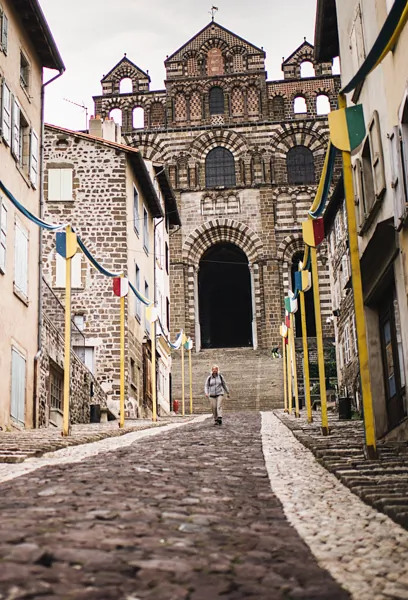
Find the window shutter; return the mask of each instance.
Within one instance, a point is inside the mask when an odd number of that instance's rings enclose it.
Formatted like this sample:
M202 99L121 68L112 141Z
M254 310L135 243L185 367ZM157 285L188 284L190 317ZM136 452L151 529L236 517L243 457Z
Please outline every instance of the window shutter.
M139 198L137 190L135 186L133 188L133 208L134 224L134 228L137 233L139 233Z
M11 141L11 120L12 116L11 93L9 88L5 81L3 82L2 93L2 132L3 138L6 143L10 145Z
M18 222L16 222L15 231L15 285L18 291L19 291L27 297L28 295L28 231Z
M12 374L11 397L10 413L12 418L24 425L25 421L25 388L26 366L26 359L14 348L12 348Z
M400 132L399 127L395 126L389 138L391 146L391 158L392 178L391 187L393 188L394 204L394 223L397 230L401 228L403 219L405 214L407 200L404 183L404 178L402 156Z
M61 255L57 254L56 255L56 269L55 286L59 288L61 288L65 287L65 260Z
M364 197L363 176L361 160L357 159L353 166L354 191L355 197L355 203L357 210L357 221L359 228L363 223L366 216L365 202Z
M16 99L12 97L12 140L11 147L12 153L19 161L20 157L20 107Z
M73 169L61 169L61 200L66 201L71 201L73 198Z
M369 125L369 135L372 165L374 185L374 190L376 198L381 198L385 191L386 187L384 163L381 134L378 111L374 111L373 117Z
M7 54L8 46L8 20L7 16L3 13L2 18L2 23L1 40L1 44L4 52Z
M31 130L30 141L30 178L31 182L36 189L38 180L38 155L39 139L37 135L34 130Z
M71 264L71 286L74 288L82 288L82 261L81 254L77 252L72 259Z
M48 201L54 201L61 200L61 169L48 169Z
M7 207L4 201L0 201L0 270L4 273L6 269L6 249L7 227Z

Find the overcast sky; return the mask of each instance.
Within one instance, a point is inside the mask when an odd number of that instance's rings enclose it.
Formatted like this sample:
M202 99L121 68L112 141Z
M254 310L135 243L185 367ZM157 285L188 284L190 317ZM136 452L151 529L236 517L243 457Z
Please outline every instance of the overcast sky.
M122 58L124 53L143 70L148 70L152 79L151 89L162 89L165 72L163 63L167 55L172 54L210 21L211 2L200 0L117 0L110 2L95 0L40 0L43 9L67 69L62 77L47 88L46 97L46 122L74 129L85 129L85 111L65 101L64 98L80 104L85 103L89 110L89 115L93 114L92 96L101 93L100 79ZM265 50L267 54L268 79L278 79L282 76L280 68L282 57L286 57L302 43L304 37L313 43L316 0L215 0L219 10L215 17L218 23Z

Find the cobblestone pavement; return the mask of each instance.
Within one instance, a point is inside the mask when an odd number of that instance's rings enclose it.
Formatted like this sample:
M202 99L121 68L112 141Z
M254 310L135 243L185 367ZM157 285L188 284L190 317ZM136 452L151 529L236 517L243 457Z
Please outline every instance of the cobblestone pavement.
M386 516L364 503L315 460L313 454L293 436L289 429L272 413L262 413L262 431L265 459L273 491L283 504L285 514L318 559L332 575L348 589L356 600L375 600L408 599L408 533Z
M0 599L17 600L21 598L131 600L213 600L218 598L260 600L301 599L315 600L322 599L341 600L351 597L316 561L309 549L285 517L280 502L271 490L264 460L260 428L261 415L240 413L226 417L223 427L215 427L210 419L191 423L168 432L153 430L142 442L111 452L106 452L79 462L49 466L0 485Z
M20 463L28 458L41 456L46 453L73 446L94 442L112 437L118 437L134 431L164 425L169 423L190 420L190 417L180 417L169 417L159 418L158 422L154 423L150 419L126 420L124 428L119 430L118 421L97 424L77 425L72 426L72 434L67 437L62 437L60 429L54 428L14 431L10 432L0 431L0 463Z
M408 442L378 442L379 460L373 461L366 460L364 456L364 429L361 421L340 421L334 416L329 419L330 436L326 437L322 436L320 430L320 413L317 413L316 421L308 425L305 413L298 420L293 416L287 415L282 411L274 412L290 430L299 441L312 451L318 461L363 500L378 510L382 512L408 530Z

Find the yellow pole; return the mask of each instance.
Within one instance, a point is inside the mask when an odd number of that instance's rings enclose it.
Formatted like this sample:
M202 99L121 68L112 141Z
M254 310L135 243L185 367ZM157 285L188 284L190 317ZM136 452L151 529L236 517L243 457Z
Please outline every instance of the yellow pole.
M290 328L291 344L293 356L293 373L294 383L295 405L295 417L300 417L299 410L299 405L298 386L297 375L296 352L294 333L294 317L293 313L290 313Z
M120 300L120 414L119 427L124 429L125 411L125 297L121 295Z
M192 378L192 358L191 349L189 349L189 374L190 394L190 414L193 414L193 397Z
M292 377L291 354L291 339L290 332L288 329L288 345L286 355L287 353L287 365L288 387L288 410L289 414L292 414Z
M184 350L184 344L182 343L181 347L182 377L182 416L186 415L185 414L185 377Z
M156 382L156 321L154 320L151 324L151 337L152 359L152 375L151 379L152 383L152 418L153 422L157 422L157 405Z
M324 352L322 328L320 298L317 261L317 252L315 247L311 247L312 281L314 300L317 344L318 362L321 408L321 417L322 423L321 427L322 433L325 437L329 434L327 410L326 384L325 373Z
M63 429L62 433L65 437L70 435L70 368L71 336L71 256L66 259L66 272L65 317L65 344L64 367L64 385L63 408ZM66 239L68 239L69 231L70 227L67 227L66 235Z
M286 338L282 337L283 342L282 345L283 350L282 351L283 362L284 382L284 412L287 413L288 411L288 389L287 372L286 351Z
M342 151L344 188L347 213L349 245L355 314L360 373L363 402L365 434L366 454L369 459L374 459L378 458L376 445L375 426L371 385L368 356L368 352L362 284L356 220L355 212L353 182L352 176L351 153ZM345 96L339 95L339 108L346 108L347 104Z
M308 422L311 423L313 422L310 390L310 377L309 364L308 349L307 326L306 322L305 301L304 292L300 292L301 317L302 329L303 348L304 362L304 374L305 396L306 405Z

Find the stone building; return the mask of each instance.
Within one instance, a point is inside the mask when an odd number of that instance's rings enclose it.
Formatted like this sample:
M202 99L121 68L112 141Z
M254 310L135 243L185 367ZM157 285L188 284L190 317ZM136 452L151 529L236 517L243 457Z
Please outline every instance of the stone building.
M332 74L332 62L315 62L312 45L305 41L282 63L283 80L268 81L265 66L265 52L213 21L165 60L166 73L165 90L150 90L150 78L125 56L102 80L102 95L94 97L96 114L121 119L123 137L128 144L137 147L148 160L165 162L176 194L183 226L171 239L172 333L182 328L195 340L197 351L218 348L249 348L263 354L279 341L279 325L283 316L283 299L291 282L293 267L303 250L301 227L316 191L328 140L327 112L336 107L340 78ZM322 310L326 336L332 335L332 328L325 320L331 313L328 271L321 261ZM256 369L262 370L265 363L259 360ZM230 352L228 362L234 359Z
M0 181L22 205L37 216L41 215L41 198L42 172L41 168L42 116L45 88L43 84L44 68L55 70L62 74L65 68L50 30L37 0L1 0L0 9ZM0 428L15 426L36 427L38 420L38 401L39 361L41 346L41 318L39 297L40 283L40 235L38 226L22 215L0 189L0 378L2 385L0 396Z
M408 290L407 231L408 181L407 177L408 111L407 67L406 58L408 47L408 27L405 26L396 45L384 60L347 99L349 106L358 103L363 107L366 125L366 138L352 156L356 211L370 369L376 430L378 438L397 427L407 415L406 383L408 375ZM342 69L342 82L345 86L356 73L373 45L393 5L393 0L317 0L316 60L327 61L340 54ZM333 266L339 277L340 262Z
M76 132L49 125L46 126L44 158L45 176L44 183L45 215L49 221L72 223L97 261L110 272L125 272L133 285L146 297L153 300L156 277L156 263L163 264L170 228L180 225L176 202L163 168L149 163L143 159L139 151L115 141L121 136L113 121L95 118L90 121L90 134ZM93 374L107 396L108 406L117 413L119 405L120 336L119 299L113 294L112 279L99 273L79 250L72 261L72 306L74 322L84 337L74 349ZM130 291L126 301L125 331L126 341L126 409L128 417L149 414L151 407L151 365L150 326L146 319L142 302ZM56 255L54 234L46 234L43 249L43 272L49 286L61 301L65 295L65 261ZM162 409L168 412L170 391L170 365L168 347L158 343L158 369L163 386L161 390ZM168 335L168 328L170 299L161 293L170 287L162 275L158 302L164 333ZM160 239L160 257L154 256L155 237Z

